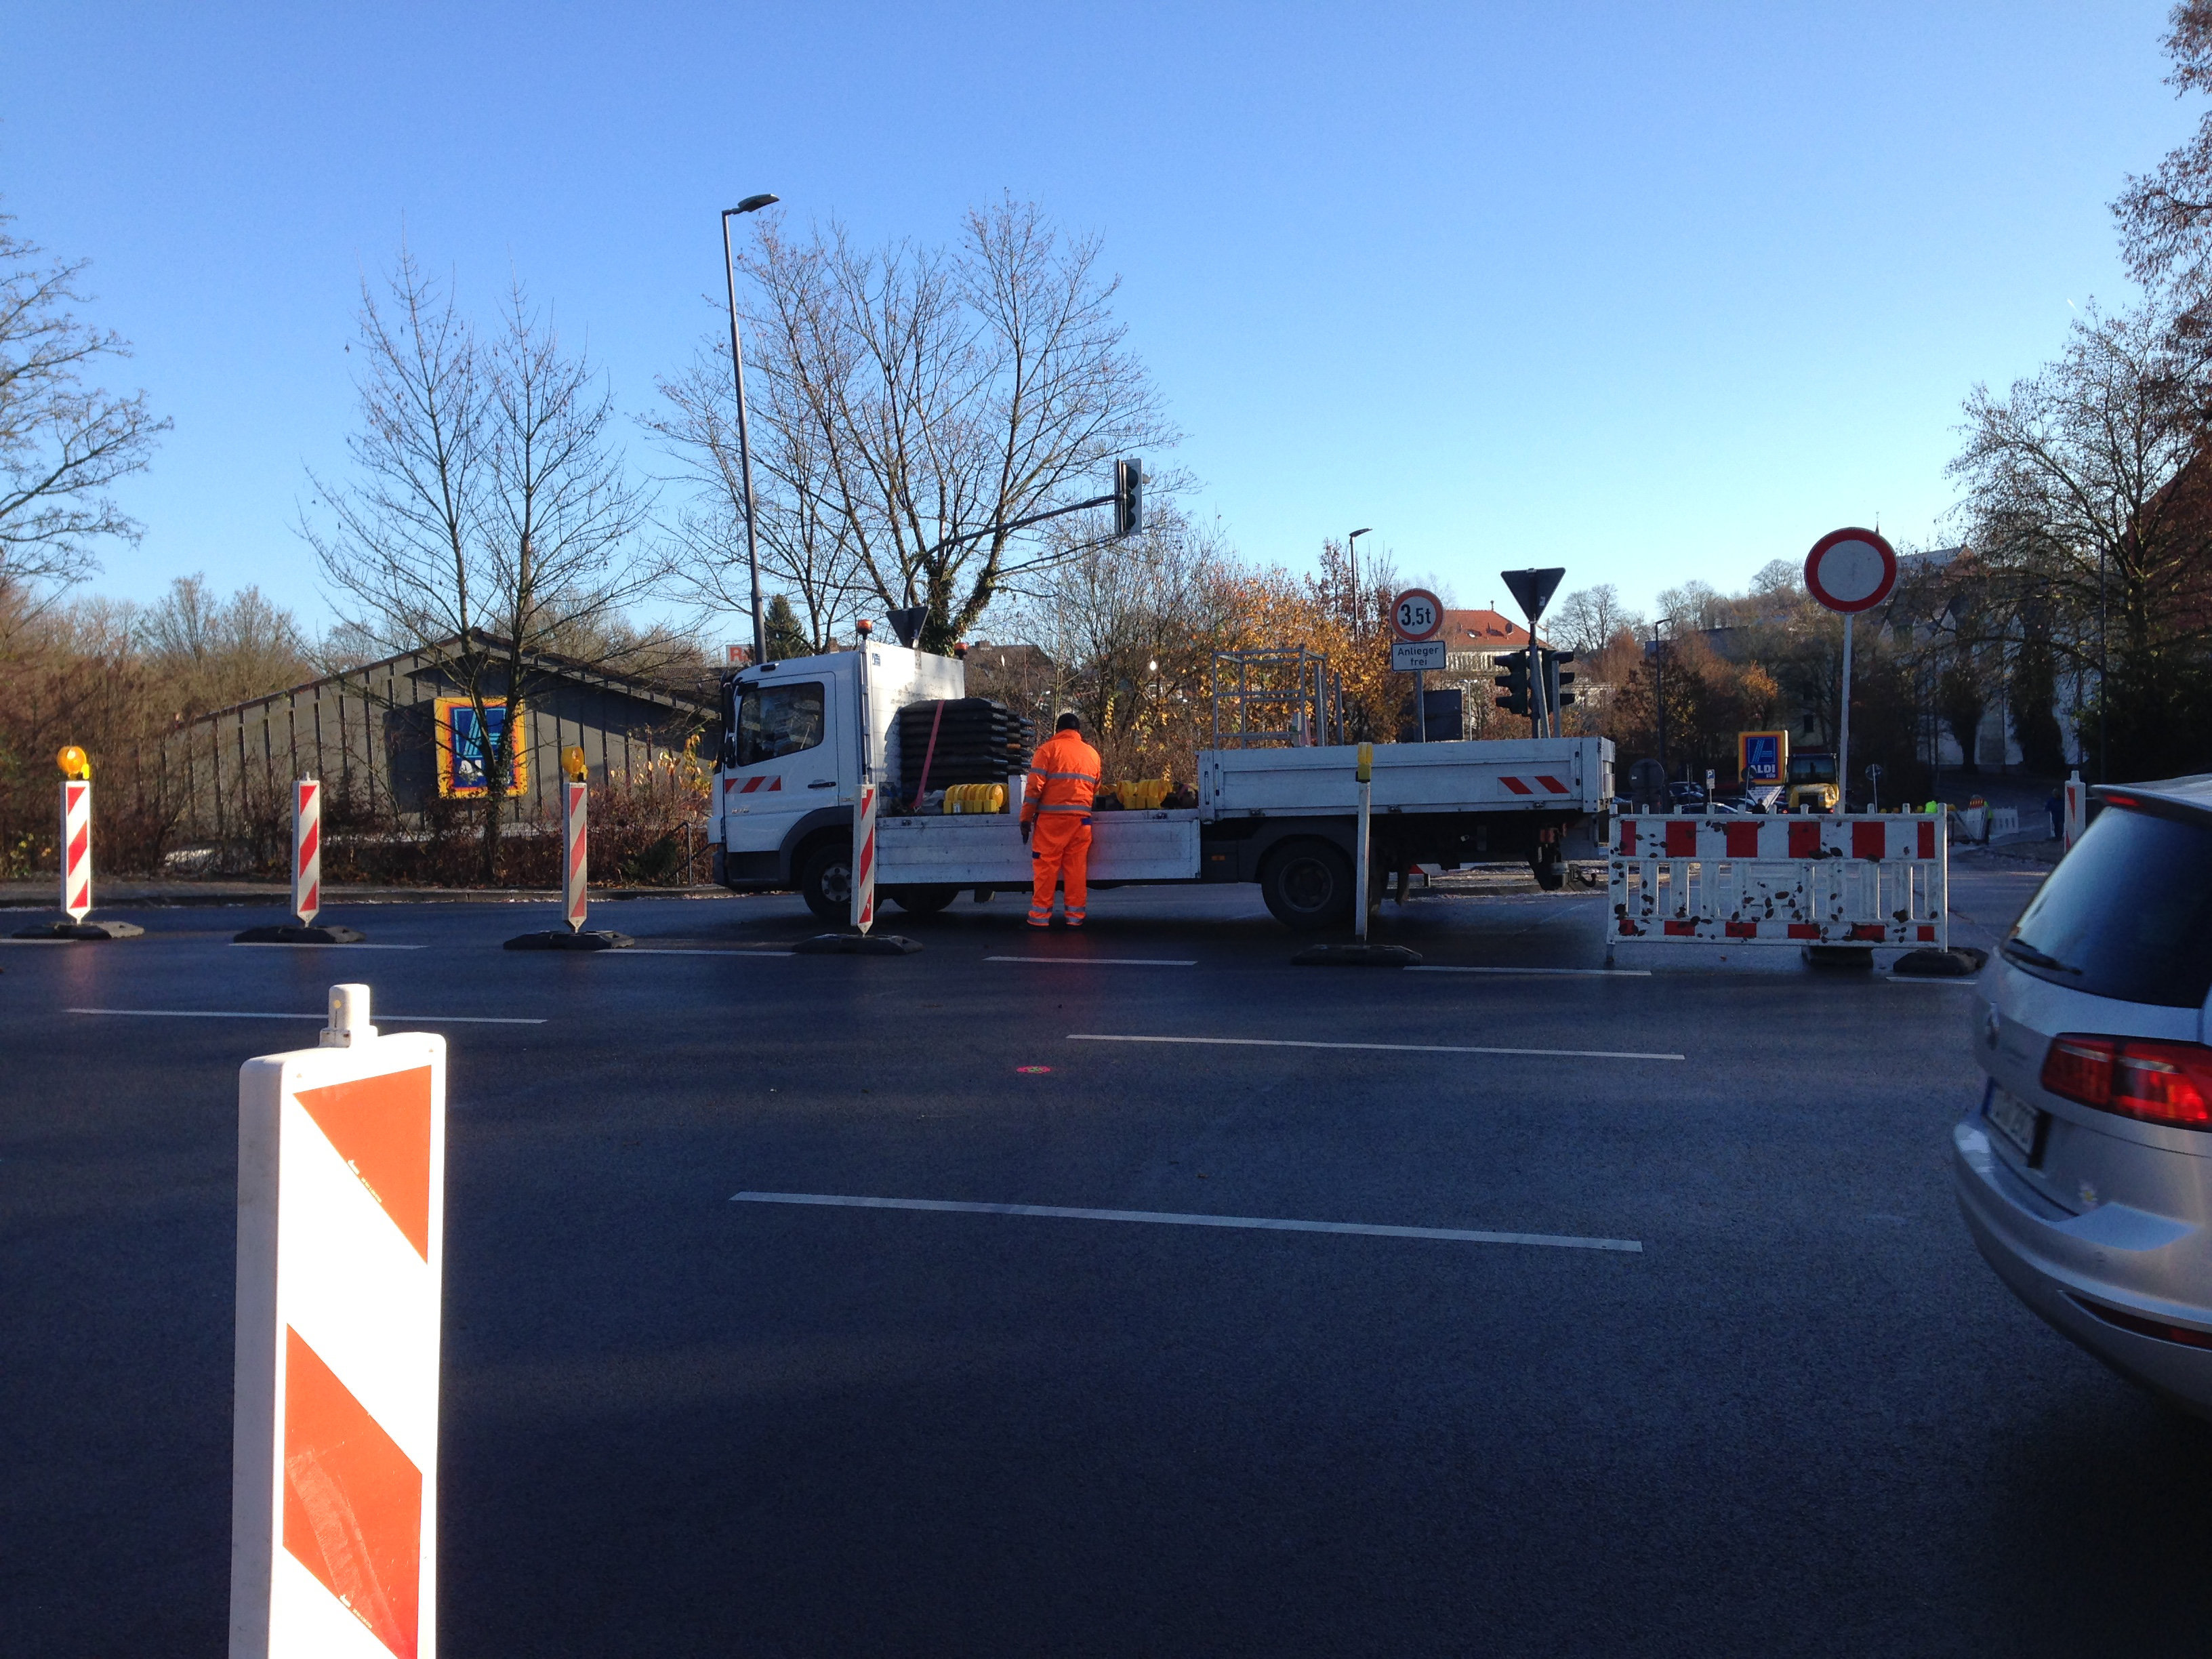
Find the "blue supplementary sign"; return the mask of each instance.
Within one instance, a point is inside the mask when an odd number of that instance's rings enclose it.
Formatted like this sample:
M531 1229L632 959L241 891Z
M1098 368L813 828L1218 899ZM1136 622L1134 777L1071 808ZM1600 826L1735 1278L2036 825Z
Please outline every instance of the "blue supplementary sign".
M1740 732L1740 780L1746 786L1781 784L1787 762L1786 733L1780 732Z

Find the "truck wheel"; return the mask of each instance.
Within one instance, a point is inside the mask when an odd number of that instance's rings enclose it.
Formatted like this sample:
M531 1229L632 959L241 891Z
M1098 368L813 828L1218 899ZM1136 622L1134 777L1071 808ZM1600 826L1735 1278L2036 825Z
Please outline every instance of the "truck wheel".
M934 915L948 907L957 897L960 890L957 886L940 884L901 886L884 890L887 896L906 913L919 915Z
M1314 931L1343 921L1352 914L1354 884L1351 860L1339 848L1321 840L1292 842L1272 853L1260 874L1262 896L1271 913L1285 925L1298 931Z
M802 860L798 884L801 896L811 913L824 923L837 924L850 922L852 902L852 858L849 845L842 840L829 840L816 844Z

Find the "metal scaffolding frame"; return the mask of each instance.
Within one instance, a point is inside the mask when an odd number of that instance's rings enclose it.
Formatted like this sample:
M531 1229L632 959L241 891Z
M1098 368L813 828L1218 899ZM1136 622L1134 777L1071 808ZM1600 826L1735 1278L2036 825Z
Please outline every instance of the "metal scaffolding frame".
M1316 746L1346 742L1342 677L1330 670L1327 655L1301 648L1215 652L1212 659L1212 747ZM1231 721L1224 730L1224 702L1231 704ZM1261 721L1280 720L1280 724L1254 724L1255 703Z

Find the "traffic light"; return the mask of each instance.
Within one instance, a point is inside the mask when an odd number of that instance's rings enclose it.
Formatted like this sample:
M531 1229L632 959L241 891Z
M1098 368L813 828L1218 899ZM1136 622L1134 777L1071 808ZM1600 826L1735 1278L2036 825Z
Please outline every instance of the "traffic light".
M1572 684L1576 677L1571 672L1562 672L1564 666L1576 660L1573 652L1547 650L1544 653L1546 677L1552 707L1556 709L1573 705L1576 694L1563 689Z
M1125 538L1139 532L1142 523L1142 467L1140 459L1130 459L1115 461L1114 496L1115 537Z
M1531 686L1528 653L1526 649L1504 654L1497 660L1503 669L1494 676L1495 683L1504 693L1496 698L1497 706L1512 714L1525 717L1531 714Z

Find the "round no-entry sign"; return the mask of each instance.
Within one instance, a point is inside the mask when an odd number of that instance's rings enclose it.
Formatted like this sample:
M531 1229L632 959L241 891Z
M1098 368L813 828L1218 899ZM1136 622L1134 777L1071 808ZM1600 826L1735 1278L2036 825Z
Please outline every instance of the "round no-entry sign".
M1390 614L1391 627L1398 638L1409 643L1431 640L1442 628L1444 611L1438 597L1427 590L1413 589L1400 592L1394 601Z
M1897 556L1889 544L1876 532L1851 526L1829 533L1814 545L1804 565L1808 592L1826 608L1840 612L1859 612L1880 604L1890 595L1898 577Z

